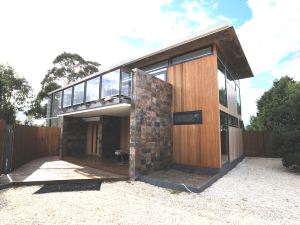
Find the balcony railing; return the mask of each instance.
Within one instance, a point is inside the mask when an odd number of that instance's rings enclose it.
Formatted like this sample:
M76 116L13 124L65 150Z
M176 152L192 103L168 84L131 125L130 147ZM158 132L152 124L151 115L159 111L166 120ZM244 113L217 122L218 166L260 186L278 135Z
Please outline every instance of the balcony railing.
M50 102L51 108L50 107L51 117L57 116L58 112L67 109L71 108L75 106L85 105L102 101L113 98L114 97L131 99L132 83L132 78L131 71L125 68L121 68L92 78L75 84L72 86L56 92L50 95Z

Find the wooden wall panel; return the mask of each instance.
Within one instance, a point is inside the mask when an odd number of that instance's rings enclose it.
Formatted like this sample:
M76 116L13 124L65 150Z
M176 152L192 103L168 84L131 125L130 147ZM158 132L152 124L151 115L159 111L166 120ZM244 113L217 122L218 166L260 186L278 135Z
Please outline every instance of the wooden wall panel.
M219 111L218 86L217 81L217 67L216 54L204 57L181 64L175 65L168 68L168 81L173 87L173 104L172 106L173 112L178 112L198 110L202 110L203 120L203 124L199 125L173 125L173 159L174 163L182 164L205 167L220 168L221 166L220 144L219 121L220 120Z
M279 156L275 154L277 153L273 151L272 146L273 146L272 131L268 130L264 131L250 131L248 130L243 133L244 148L245 156L256 157L277 157Z
M61 132L60 128L35 127L19 125L15 125L14 132L13 144L12 163L12 169L15 169L24 164L36 158L40 157L53 156L59 156L60 138L60 132Z
M232 161L238 158L242 155L243 155L243 131L239 128L233 127L229 127L229 147L230 161Z

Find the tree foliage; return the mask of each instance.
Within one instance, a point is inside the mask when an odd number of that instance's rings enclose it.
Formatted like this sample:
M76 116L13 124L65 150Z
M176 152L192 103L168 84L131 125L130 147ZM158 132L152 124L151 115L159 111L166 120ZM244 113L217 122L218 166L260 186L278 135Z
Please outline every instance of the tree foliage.
M77 80L84 77L94 73L98 72L99 63L85 60L77 54L73 54L64 52L56 57L53 62L53 66L47 73L41 83L41 89L32 103L30 109L26 113L26 115L30 115L36 118L46 117L46 111L47 113L46 105L44 101L48 97L47 93L52 91Z
M14 69L10 66L2 65L0 63L0 119L4 119L8 124L14 124L16 117L16 113L23 110L27 106L28 102L28 98L30 97L31 88L25 78L18 77Z
M250 119L250 128L254 130L272 130L274 139L274 149L278 154L279 156L283 157L283 162L285 166L290 166L299 163L300 155L300 82L295 82L292 78L285 76L279 80L275 80L272 88L263 94L261 98L257 102L257 107L258 111L256 116Z

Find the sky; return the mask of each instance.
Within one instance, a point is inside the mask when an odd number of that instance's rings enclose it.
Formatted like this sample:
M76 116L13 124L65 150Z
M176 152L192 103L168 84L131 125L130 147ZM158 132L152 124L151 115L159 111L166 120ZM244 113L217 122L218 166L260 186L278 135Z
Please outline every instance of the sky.
M87 60L95 61L102 64L101 69L104 69L123 61L150 52L194 34L211 26L225 21L234 26L239 39L255 77L241 81L242 113L245 124L249 123L250 116L256 114L256 101L262 94L272 86L273 80L288 75L298 81L300 80L300 0L250 0L246 1L232 0L150 0L105 1L95 0L0 0L0 25L1 29L0 38L0 63L12 65L19 75L25 77L33 87L36 94L39 90L41 81L46 73L52 66L53 59L62 52L77 53Z

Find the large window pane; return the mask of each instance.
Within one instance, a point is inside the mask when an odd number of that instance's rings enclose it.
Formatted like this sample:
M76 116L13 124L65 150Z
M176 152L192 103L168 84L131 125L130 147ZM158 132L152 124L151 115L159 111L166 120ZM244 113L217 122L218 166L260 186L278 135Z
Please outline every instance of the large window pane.
M102 76L102 87L101 98L103 98L111 96L118 95L119 93L120 72L120 70L116 70Z
M166 81L166 75L167 71L166 70L161 72L160 72L156 74L154 74L155 77L164 81Z
M173 124L175 125L179 125L196 124L202 124L202 111L191 111L189 112L175 112L173 115Z
M68 88L64 90L63 103L63 107L66 107L71 106L72 94L72 87L71 87L69 88Z
M234 91L235 89L235 85L236 87L234 79L231 74L228 70L226 70L226 74L227 82Z
M223 65L222 65L220 61L218 61L218 71L217 76L218 74L218 79L219 97L219 101L223 106L227 107L227 93L226 86L225 69Z
M86 92L86 102L94 101L99 99L99 89L100 81L100 77L97 77L93 79L87 81Z
M61 103L62 97L61 99L62 93L60 90L59 92L57 92L53 94L52 103L52 112L51 116L53 117L57 116L57 113L58 109L62 108L61 107Z
M237 111L240 116L241 114L241 102L240 93L240 89L236 84L236 90L237 104Z
M141 68L144 71L150 74L164 68L167 68L168 66L168 60L166 60L155 64L153 64L149 66Z
M212 48L211 46L209 47L198 50L182 55L172 58L172 64L176 64L191 60L196 59L203 56L212 54Z
M74 86L74 90L73 105L79 104L83 103L84 97L84 83L79 83L81 84L78 84Z
M122 71L121 74L121 94L125 96L131 96L131 74L128 72Z
M227 114L222 111L220 111L220 130L221 148L221 157L222 165L228 161L229 159L229 139L228 122L228 114Z

